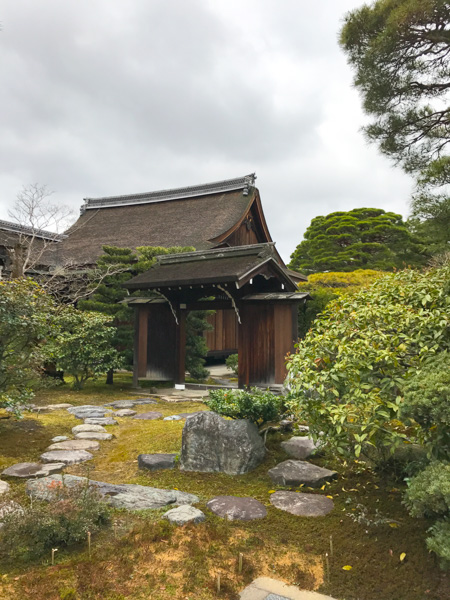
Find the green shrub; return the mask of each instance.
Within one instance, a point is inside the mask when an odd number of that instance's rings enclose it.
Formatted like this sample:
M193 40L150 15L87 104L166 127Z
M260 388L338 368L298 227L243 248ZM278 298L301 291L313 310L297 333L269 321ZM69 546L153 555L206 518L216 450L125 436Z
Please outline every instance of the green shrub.
M401 418L413 418L420 426L420 441L428 448L430 456L437 459L450 460L450 353L442 352L423 365L407 384L404 389L404 402L401 412Z
M450 563L450 519L445 519L436 522L429 530L431 536L426 539L428 549L438 555L442 560L441 567L446 568Z
M232 371L237 377L238 375L238 354L236 353L237 354L232 354L227 357L225 361L226 367Z
M20 511L6 515L1 533L1 548L0 553L11 559L34 560L50 554L51 548L60 548L86 541L88 530L92 535L110 520L110 509L101 498L97 491L85 485L67 487L58 482L51 482L51 490L53 498L51 502L34 501L32 505L25 507Z
M298 345L297 351L288 360L288 385L291 391L289 404L292 411L309 424L311 432L316 438L322 430L328 444L342 455L359 455L364 445L371 444L384 457L402 443L407 434L406 425L399 420L400 410L403 402L402 389L429 358L450 348L450 296L447 292L450 276L450 266L445 266L424 272L409 270L382 276L370 287L350 296L344 296L331 302L316 322L314 327Z
M210 391L206 403L211 410L223 416L229 417L233 419L246 419L258 425L262 425L263 423L276 421L280 420L285 410L284 401L284 397L256 388L251 388L251 391L243 390L227 390L223 389Z
M411 515L415 517L445 517L450 516L450 464L437 461L433 461L425 469L409 481L404 501Z

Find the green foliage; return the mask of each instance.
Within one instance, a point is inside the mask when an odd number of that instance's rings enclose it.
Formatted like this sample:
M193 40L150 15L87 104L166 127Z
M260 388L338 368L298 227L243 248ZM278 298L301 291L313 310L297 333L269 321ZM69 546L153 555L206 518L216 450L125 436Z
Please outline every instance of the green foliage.
M428 549L438 555L442 560L441 562L442 568L446 569L450 563L450 519L444 519L442 520L438 520L429 530L431 536L426 539Z
M411 515L415 517L445 517L450 515L450 464L436 461L434 461L416 476L409 481L408 488L405 495L405 503Z
M430 456L444 460L450 460L450 353L442 352L425 363L409 381L404 388L404 402L401 412L402 419L411 418L421 426L419 434L422 442L429 450Z
M95 534L104 525L108 523L111 512L109 507L101 498L97 491L84 485L73 487L58 485L53 481L51 492L56 496L52 502L36 502L20 511L12 512L4 517L1 532L1 554L5 557L15 560L34 560L50 555L51 548L60 548L70 546L81 542L87 543L87 533Z
M63 308L58 315L58 321L59 331L47 346L47 352L51 361L55 363L57 369L74 376L74 389L81 389L87 380L122 366L122 360L117 351L112 345L115 333L114 328L106 326L110 318L100 313L80 311L69 306Z
M137 255L136 272L141 273L146 271L154 265L156 261L156 257L162 255L183 253L195 251L195 248L191 246L184 247L176 246L166 248L164 247L143 246L136 249Z
M418 242L409 231L400 215L375 208L361 208L345 212L341 211L314 218L304 234L304 238L291 256L290 268L309 274L326 271L354 271L358 269L369 269L388 271L409 265L414 266L423 264L426 258Z
M41 350L45 339L51 334L53 302L37 284L29 279L17 279L19 280L0 281L0 406L14 408L33 397L32 384L38 377L38 372L43 363Z
M223 389L215 390L210 390L208 399L206 401L207 406L213 411L223 416L229 417L233 419L246 419L256 424L261 425L267 422L279 421L285 411L284 404L284 397L276 395L268 391L264 391L258 388L251 388L249 391L245 390L227 390Z
M429 177L439 178L439 174L444 175L446 182L450 182L446 145L449 141L448 100L447 92L450 82L450 70L448 64L448 54L450 47L450 36L447 26L450 20L450 6L447 0L378 0L370 6L366 5L349 13L346 17L340 41L350 63L355 69L355 85L361 93L365 111L375 119L366 129L367 137L378 144L381 151L401 164L407 172L427 173Z
M330 301L338 297L336 293L330 288L322 288L309 293L312 298L305 303L300 305L298 309L298 335L300 339L304 338L306 334L311 328L315 320L325 309Z
M209 371L204 367L205 361L205 357L208 351L203 332L213 328L208 322L207 317L212 311L193 311L188 314L186 324L186 368L192 378L199 380L206 379L209 375Z
M232 371L234 375L238 376L238 354L232 354L227 357L225 361L226 367Z
M322 431L328 444L341 454L359 456L364 446L370 444L384 457L406 438L403 424L398 420L402 403L402 388L423 362L435 354L450 348L450 265L425 272L409 270L382 276L370 287L350 296L344 296L331 302L325 311L288 361L288 381L291 391L291 409L310 424L311 431L315 437Z

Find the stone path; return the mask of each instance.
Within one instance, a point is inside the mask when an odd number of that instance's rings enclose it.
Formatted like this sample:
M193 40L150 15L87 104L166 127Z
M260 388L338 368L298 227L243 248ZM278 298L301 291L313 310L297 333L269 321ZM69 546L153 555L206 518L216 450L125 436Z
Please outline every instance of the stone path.
M332 597L323 595L315 592L300 590L296 587L274 579L266 577L262 577L255 580L241 592L239 599L242 600L333 600Z
M263 518L267 515L267 511L264 505L255 499L247 497L223 496L217 496L209 501L206 505L213 513L228 520L241 520L246 521Z
M271 495L270 500L271 504L277 508L298 516L310 517L325 516L334 508L333 500L325 496L318 494L313 494L285 491L277 491Z
M328 481L337 478L337 472L322 468L305 461L295 460L290 459L278 464L275 468L269 469L268 473L274 484L285 486L298 486L303 484L308 487L321 487Z

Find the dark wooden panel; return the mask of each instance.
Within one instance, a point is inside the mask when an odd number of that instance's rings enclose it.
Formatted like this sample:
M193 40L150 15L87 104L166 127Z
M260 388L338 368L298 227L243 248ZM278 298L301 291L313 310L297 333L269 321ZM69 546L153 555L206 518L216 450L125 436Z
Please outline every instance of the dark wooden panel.
M145 377L147 370L147 347L148 325L148 306L140 306L138 309L138 331L137 333L138 339L137 343L138 347L138 377Z
M260 385L275 383L275 348L274 325L274 311L272 305L265 304L253 305L242 305L240 310L242 323L239 327L239 386Z
M176 375L177 357L176 349L177 347L177 325L174 317L168 305L162 304L149 305L148 319L147 362L146 376L150 379L161 380L174 380Z
M293 316L292 305L288 304L274 304L275 350L274 354L275 358L275 383L283 383L286 377L286 355L294 350L293 326L292 322Z
M214 330L205 332L205 337L209 352L229 352L236 351L238 346L238 336L236 315L233 309L227 309L225 310L218 310L212 315L208 316L207 321L213 326Z

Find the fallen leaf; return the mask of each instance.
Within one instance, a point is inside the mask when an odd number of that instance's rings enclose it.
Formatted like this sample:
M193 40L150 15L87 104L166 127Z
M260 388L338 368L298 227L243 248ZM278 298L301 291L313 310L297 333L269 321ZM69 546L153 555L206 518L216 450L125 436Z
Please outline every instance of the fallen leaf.
M352 566L348 565L346 565L342 567L343 570L348 571L352 569Z
M392 528L398 528L398 524L396 523L389 523L389 526Z
M400 562L403 562L406 556L406 553L404 552L400 554Z
M325 497L332 499L333 499L333 496L332 495L328 495Z
M268 493L271 494L275 493L277 491L275 490L269 490Z

